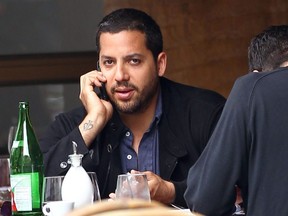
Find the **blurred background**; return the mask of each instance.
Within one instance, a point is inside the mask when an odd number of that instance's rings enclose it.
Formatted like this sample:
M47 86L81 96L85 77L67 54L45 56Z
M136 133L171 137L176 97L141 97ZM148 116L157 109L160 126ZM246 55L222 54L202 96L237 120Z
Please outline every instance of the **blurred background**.
M162 30L164 41L164 49L168 55L168 68L165 76L178 82L214 90L227 97L236 79L248 72L247 49L252 37L271 25L288 24L288 0L256 0L252 1L244 0L239 1L223 0L213 1L191 0L78 0L0 0L0 151L0 155L8 155L8 136L10 128L16 126L18 117L18 101L30 101L30 112L32 123L39 137L46 127L58 113L72 109L80 104L78 97L79 91L79 79L80 75L96 68L95 35L97 25L104 15L116 9L123 7L131 7L143 10L152 16L158 23Z

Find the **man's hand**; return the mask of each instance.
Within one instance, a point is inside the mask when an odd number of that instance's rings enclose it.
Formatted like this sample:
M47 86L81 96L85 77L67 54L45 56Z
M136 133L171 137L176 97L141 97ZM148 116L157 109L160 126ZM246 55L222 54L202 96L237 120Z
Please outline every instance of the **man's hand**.
M150 192L151 199L164 203L168 204L173 202L175 198L175 188L173 183L164 180L159 176L150 171L146 171L144 172L140 172L146 174L148 182L148 184ZM138 171L132 170L131 173L139 173Z
M92 71L88 73L81 76L80 81L80 93L79 97L87 112L87 114L83 121L79 126L80 132L87 146L89 146L96 136L103 128L112 116L113 110L111 103L107 101L100 99L95 92L94 89L95 86L101 87L101 82L106 82L106 79L101 72L96 71Z
M108 201L112 201L116 199L116 194L115 193L111 193L110 192Z

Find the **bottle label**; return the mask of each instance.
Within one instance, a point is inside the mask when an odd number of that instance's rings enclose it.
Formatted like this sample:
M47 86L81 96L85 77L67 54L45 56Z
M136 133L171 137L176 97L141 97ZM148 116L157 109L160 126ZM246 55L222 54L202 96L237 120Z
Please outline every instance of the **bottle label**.
M18 148L18 147L20 143L19 141L15 140L14 140L12 144L12 148Z
M33 207L34 208L40 208L40 203L39 178L39 174L37 173L25 173L23 174L15 174L11 175L11 183L12 195L13 211L31 211Z

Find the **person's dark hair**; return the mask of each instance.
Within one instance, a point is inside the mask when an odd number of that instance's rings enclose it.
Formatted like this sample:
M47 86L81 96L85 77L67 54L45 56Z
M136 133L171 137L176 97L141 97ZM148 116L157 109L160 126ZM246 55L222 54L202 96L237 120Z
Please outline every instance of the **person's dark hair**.
M268 71L273 70L279 67L283 62L288 60L288 25L281 25L277 26L271 26L263 31L263 32L257 35L252 39L248 48L248 54L249 70L250 72L254 70L263 71Z
M136 9L128 8L119 9L109 14L102 19L98 26L98 30L96 36L96 51L99 57L100 49L101 49L99 40L102 33L118 33L125 30L134 30L139 31L145 34L147 48L152 52L154 60L156 61L158 57L159 53L163 52L163 43L162 34L159 25L149 15L142 11Z

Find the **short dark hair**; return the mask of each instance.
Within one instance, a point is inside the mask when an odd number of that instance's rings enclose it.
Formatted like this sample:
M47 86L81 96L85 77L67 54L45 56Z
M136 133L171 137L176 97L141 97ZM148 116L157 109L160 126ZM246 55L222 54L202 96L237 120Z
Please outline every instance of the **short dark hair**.
M96 34L96 51L99 57L101 47L99 42L101 33L118 33L124 30L134 30L139 31L145 34L147 48L152 52L153 57L156 62L158 56L163 50L163 40L161 31L159 26L153 18L144 12L136 9L130 8L122 8L124 9L119 9L109 14L102 19L98 26L98 30Z
M279 67L283 62L288 60L288 25L281 25L277 26L271 26L266 29L262 32L253 38L252 39L248 48L248 54L249 70L250 72L254 70L263 71L268 71L273 70Z

